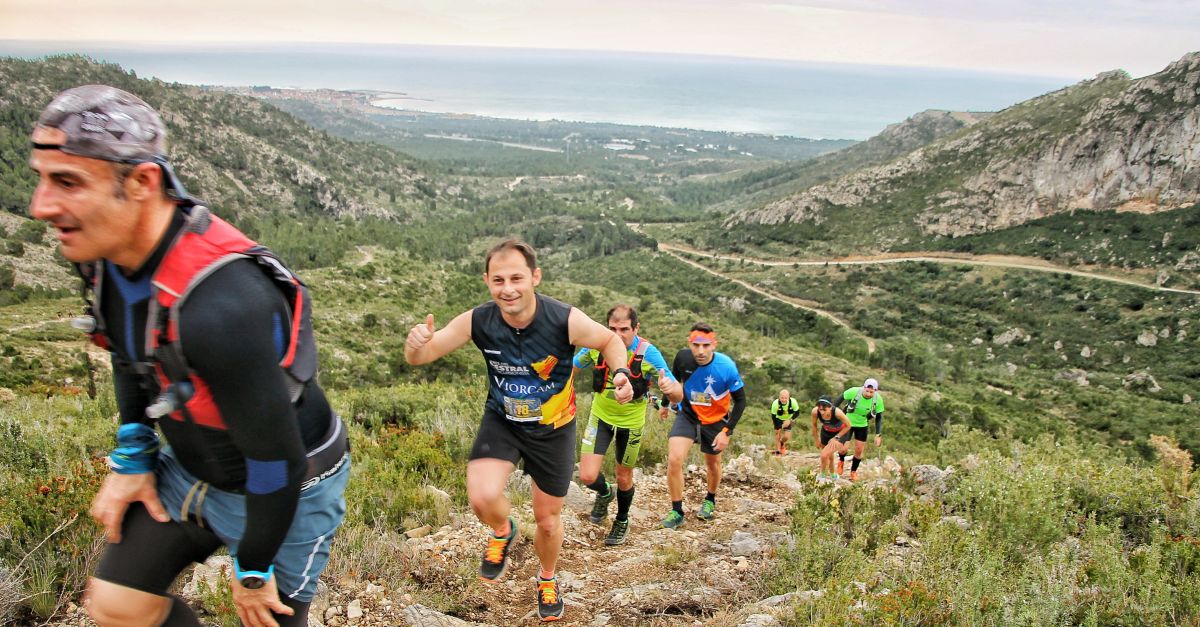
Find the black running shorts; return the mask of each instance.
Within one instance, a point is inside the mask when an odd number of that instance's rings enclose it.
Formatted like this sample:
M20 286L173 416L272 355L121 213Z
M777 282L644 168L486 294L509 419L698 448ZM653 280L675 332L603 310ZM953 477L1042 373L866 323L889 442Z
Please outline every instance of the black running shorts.
M715 438L727 424L724 420L706 425L700 423L698 419L690 417L682 412L676 412L675 420L669 433L669 437L685 437L700 443L701 452L708 455L713 455L717 454L712 445Z
M556 429L553 425L529 424L513 422L491 411L485 411L468 460L483 459L500 459L516 464L523 459L523 469L543 492L556 497L565 497L574 472L576 433L574 420Z
M794 423L794 421L786 421L772 416L773 425L775 430L785 429L789 431L791 430ZM785 422L789 423L786 428L783 426Z
M838 431L830 431L823 428L820 431L820 437L821 447L824 448L828 443L830 441L835 439L844 444L849 441L852 432L848 431L843 437L837 437Z
M850 433L852 435L852 439L863 442L866 442L869 434L869 424L868 426L856 427L852 426Z

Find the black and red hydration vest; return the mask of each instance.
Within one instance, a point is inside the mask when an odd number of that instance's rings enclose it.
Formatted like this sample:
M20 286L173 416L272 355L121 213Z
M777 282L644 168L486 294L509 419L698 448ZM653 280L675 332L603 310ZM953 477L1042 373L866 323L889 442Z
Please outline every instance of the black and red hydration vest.
M632 400L642 399L647 393L649 388L649 383L643 372L644 355L650 343L637 336L638 347L631 355L627 366L632 374L628 377L634 393ZM598 393L603 392L609 379L609 371L602 352L598 351L598 355L593 374L593 392Z
M128 364L134 371L155 382L163 394L146 414L152 418L167 416L174 420L225 430L226 426L204 380L188 367L179 335L179 312L197 286L219 269L236 260L252 258L283 295L291 312L290 333L279 365L286 375L290 399L294 403L298 401L307 383L316 376L317 356L310 314L311 302L307 287L267 248L258 244L201 205L185 208L185 224L178 232L151 279L151 293L146 325L145 354L150 362ZM78 266L84 281L84 294L92 324L89 332L94 344L111 351L99 301L102 293L104 262L99 261ZM89 292L97 298L94 304L88 297Z

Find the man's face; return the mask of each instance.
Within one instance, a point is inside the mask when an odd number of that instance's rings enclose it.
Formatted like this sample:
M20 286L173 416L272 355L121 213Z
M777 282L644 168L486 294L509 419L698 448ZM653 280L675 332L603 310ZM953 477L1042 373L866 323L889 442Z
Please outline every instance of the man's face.
M608 320L608 328L619 336L627 348L631 347L641 325L633 326L630 320L613 317Z
M716 342L698 342L692 341L688 345L696 361L700 365L706 365L712 360L716 347Z
M30 203L30 216L53 225L64 257L73 262L89 262L104 258L119 262L121 253L132 249L131 243L138 233L139 212L134 204L120 196L113 164L102 160L75 156L56 150L34 150L29 164L38 173L39 181Z
M781 392L779 395L779 400L781 404L785 404L789 402L790 398L790 393L786 390Z
M862 390L862 396L867 399L872 398L876 392L875 388L871 387L863 387Z
M493 255L484 278L492 297L504 314L510 317L520 317L533 307L535 299L534 288L540 283L541 275L540 269L531 270L520 252L509 249Z

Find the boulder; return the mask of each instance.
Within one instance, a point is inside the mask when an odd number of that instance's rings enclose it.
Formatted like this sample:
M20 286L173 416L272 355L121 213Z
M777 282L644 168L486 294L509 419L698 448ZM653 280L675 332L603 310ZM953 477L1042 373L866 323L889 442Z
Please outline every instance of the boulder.
M945 478L950 473L932 465L918 465L911 468L910 472L916 484L914 492L919 495L938 496L945 492Z
M1153 376L1148 371L1145 370L1131 373L1123 378L1122 383L1124 388L1136 391L1142 391L1150 393L1156 393L1162 390Z

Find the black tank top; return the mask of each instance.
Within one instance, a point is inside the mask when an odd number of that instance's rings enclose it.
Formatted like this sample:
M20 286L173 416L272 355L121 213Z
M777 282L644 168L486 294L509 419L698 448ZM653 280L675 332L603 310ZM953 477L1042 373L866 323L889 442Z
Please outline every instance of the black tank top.
M471 338L481 351L488 369L489 391L485 409L516 423L553 424L556 428L570 423L576 412L572 375L572 361L574 349L569 340L568 320L572 306L536 293L536 311L532 322L524 329L516 329L507 324L495 302L488 302L472 310Z
M830 418L827 420L822 417L822 413L819 407L817 409L817 419L824 429L828 431L840 431L844 424L843 420L837 417L838 408L831 408Z

